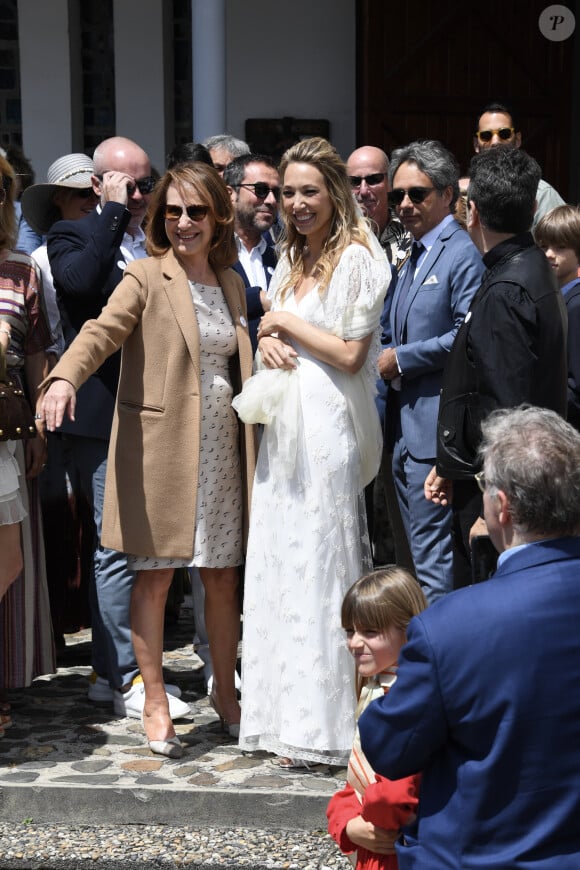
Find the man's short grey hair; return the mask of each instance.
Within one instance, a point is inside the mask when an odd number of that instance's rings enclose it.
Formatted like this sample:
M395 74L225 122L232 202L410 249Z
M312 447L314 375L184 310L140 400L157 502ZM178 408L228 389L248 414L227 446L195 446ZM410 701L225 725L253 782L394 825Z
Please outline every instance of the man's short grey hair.
M460 174L459 166L453 154L438 141L434 140L418 140L400 148L395 149L391 155L388 173L391 189L393 185L393 179L398 169L403 163L408 162L416 164L420 171L428 176L436 190L440 192L451 186L453 192L450 207L451 213L459 194L459 186L458 181Z
M483 440L480 449L484 470L487 492L491 496L501 489L508 497L514 527L525 535L552 537L578 534L580 530L580 434L560 416L551 410L523 405L517 408L494 411L482 424Z
M232 159L250 153L250 147L246 142L229 134L218 134L205 139L202 144L209 150L214 149L221 149L225 150L231 155Z

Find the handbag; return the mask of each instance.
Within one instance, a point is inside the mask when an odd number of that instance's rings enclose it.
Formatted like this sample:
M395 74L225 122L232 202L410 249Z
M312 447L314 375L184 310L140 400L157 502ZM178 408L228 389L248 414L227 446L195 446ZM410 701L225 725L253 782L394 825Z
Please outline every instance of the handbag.
M19 388L17 384L10 380L7 374L6 353L4 349L0 344L0 441L29 439L37 436L37 431L33 414L26 396L23 390Z

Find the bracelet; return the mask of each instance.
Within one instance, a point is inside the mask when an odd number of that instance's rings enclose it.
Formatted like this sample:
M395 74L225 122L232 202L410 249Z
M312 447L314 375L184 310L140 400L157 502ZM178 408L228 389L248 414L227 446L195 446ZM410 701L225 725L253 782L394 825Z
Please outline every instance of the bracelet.
M36 414L34 416L34 420L36 421L40 421L44 422L45 420L45 419L42 415Z

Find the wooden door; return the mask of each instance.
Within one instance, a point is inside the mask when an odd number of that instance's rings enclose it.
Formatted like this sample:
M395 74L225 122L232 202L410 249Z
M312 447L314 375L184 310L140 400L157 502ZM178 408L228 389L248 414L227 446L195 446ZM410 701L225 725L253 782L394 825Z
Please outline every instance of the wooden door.
M399 3L376 0L357 0L357 145L374 144L390 153L393 148L419 138L438 138L455 154L464 173L473 153L473 136L478 115L489 101L507 101L518 111L524 148L541 164L543 175L567 200L569 196L573 79L573 54L580 22L577 15L575 34L563 42L548 41L537 26L540 13L550 4L545 0L436 0L409 0Z

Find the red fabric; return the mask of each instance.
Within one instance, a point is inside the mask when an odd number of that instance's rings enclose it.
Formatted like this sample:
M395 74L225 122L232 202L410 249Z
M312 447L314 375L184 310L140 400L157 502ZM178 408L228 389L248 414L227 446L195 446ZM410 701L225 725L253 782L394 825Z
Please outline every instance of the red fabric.
M376 774L376 782L368 786L365 792L362 804L353 788L348 784L331 798L326 811L328 822L328 832L337 843L343 853L347 854L357 850L357 870L397 870L398 864L396 855L380 855L357 846L346 836L346 826L349 821L359 815L376 826L389 830L399 829L407 823L411 814L417 811L420 777L419 775L395 781L389 780Z

